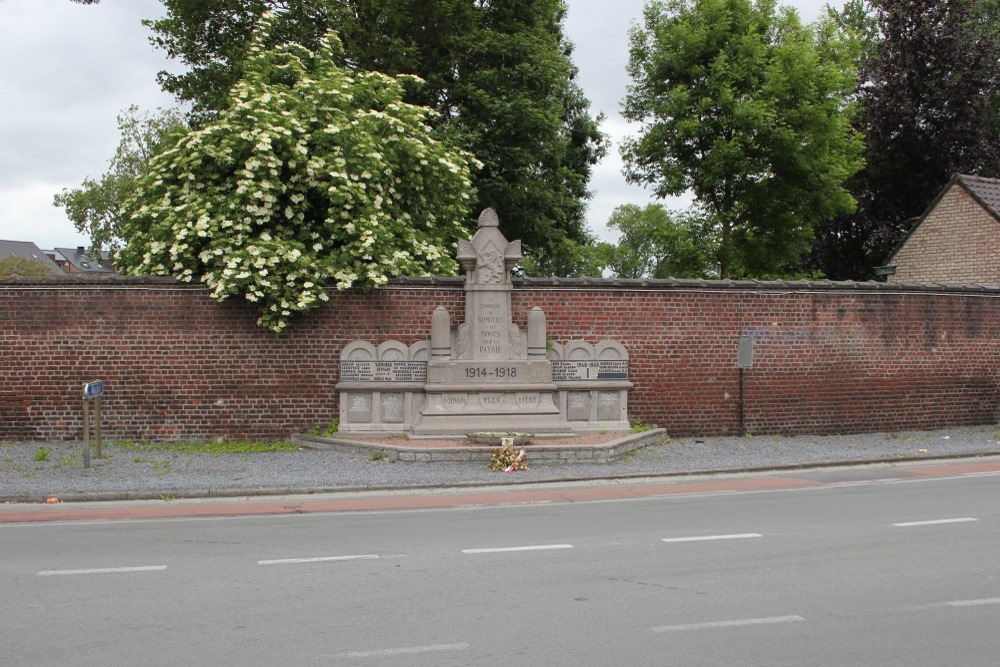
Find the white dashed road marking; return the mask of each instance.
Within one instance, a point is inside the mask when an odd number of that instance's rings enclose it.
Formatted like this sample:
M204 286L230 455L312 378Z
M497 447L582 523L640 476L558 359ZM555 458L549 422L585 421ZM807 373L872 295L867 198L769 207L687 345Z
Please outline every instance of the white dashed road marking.
M1000 598L987 598L985 599L975 599L951 601L944 603L948 606L955 607L966 607L977 606L996 605L1000 604Z
M79 569L73 570L50 570L36 572L37 576L79 575L100 574L128 573L158 571L162 571L167 569L167 565L158 565L156 566L126 567L108 568Z
M662 541L668 543L692 542L701 541L726 540L736 539L759 538L763 535L756 533L745 533L743 534L715 535L705 536L678 537L676 538L663 538Z
M959 517L961 518L956 518L932 520L918 521L897 523L891 524L896 527L910 527L934 525L970 522L975 522L979 520L971 517Z
M335 657L340 658L375 658L443 651L462 650L469 648L469 644L463 643L445 644L397 648L384 649L365 651L350 651L337 654Z
M652 627L653 632L672 632L707 629L740 627L771 624L778 624L805 621L803 617L795 615L772 617L706 622L700 623Z
M328 562L337 561L364 560L378 559L379 555L369 554L363 555L333 556L301 558L293 558L266 560L261 560L257 561L257 565L305 564L310 563Z
M523 546L509 547L489 548L463 549L461 553L470 554L496 553L511 552L534 551L544 550L571 549L574 547L569 544L551 544L549 545L541 545Z
M905 612L932 610L946 608L955 608L974 607L996 605L1000 605L1000 598L985 598L983 599L970 599L916 604L899 607L891 610Z

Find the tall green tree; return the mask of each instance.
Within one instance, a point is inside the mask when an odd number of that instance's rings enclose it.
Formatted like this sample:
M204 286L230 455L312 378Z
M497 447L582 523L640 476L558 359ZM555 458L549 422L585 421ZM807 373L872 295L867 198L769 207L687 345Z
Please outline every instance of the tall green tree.
M65 189L54 196L53 204L64 209L78 231L89 236L92 250L96 256L103 249L114 251L121 246L124 234L122 204L127 197L134 193L138 180L148 171L150 158L174 142L185 129L183 114L177 109L159 109L153 113L142 113L136 105L131 105L117 117L121 138L115 154L110 162L108 171L97 180L87 177L79 188Z
M720 226L719 270L721 277L776 275L797 270L801 255L809 249L813 224L852 209L855 203L843 183L861 167L861 139L851 125L853 107L849 98L855 87L853 43L837 40L830 29L803 27L794 11L776 8L774 0L653 0L645 6L643 23L632 30L628 71L632 81L624 105L624 117L643 125L640 135L625 142L622 149L628 181L650 186L661 198L691 190L697 202Z
M269 9L276 12L274 44L294 42L312 49L329 29L338 31L345 48L337 64L360 71L418 75L426 84L407 87L405 101L432 107L440 114L430 121L439 137L447 137L478 157L484 166L474 177L475 198L470 202L468 220L474 220L479 209L496 208L506 237L523 240L526 254L534 257L541 270L556 273L571 272L575 245L590 243L584 217L591 169L605 151L606 141L577 82L569 44L561 28L566 8L563 0L526 0L498 2L467 0L298 0L163 0L168 13L163 19L146 22L154 31L153 43L188 66L182 74L160 73L162 88L193 104L196 119L212 117L228 105L227 89L241 76L240 65L255 19Z
M883 37L875 56L864 73L865 84L860 94L867 137L866 156L869 163L865 173L872 196L866 207L868 215L881 223L876 229L875 257L884 257L909 229L908 220L920 214L955 171L993 176L1000 167L1000 144L994 130L1000 81L1000 41L987 39L973 19L973 0L881 0L876 4L879 27Z
M856 213L831 219L818 230L812 254L813 265L833 279L870 279L875 266L883 263L954 172L996 176L1000 170L1000 32L995 21L998 4L995 0L876 0L869 3L867 21L877 26L860 66L858 129L866 134L866 168L851 182L851 189L860 205ZM855 25L867 19L860 17L847 25Z
M718 277L718 255L719 247L717 229L710 219L694 210L684 211L671 211L659 204L650 204L644 207L630 204L617 207L606 225L620 232L619 243L608 252L607 267L615 277L626 278L707 278Z
M270 48L277 19L266 14L240 66L244 76L232 86L230 104L213 120L186 132L174 145L155 155L124 207L124 246L115 259L120 269L130 273L172 275L183 281L205 282L216 300L238 295L260 307L260 324L278 333L285 329L295 314L310 311L328 300L327 286L372 288L397 275L452 274L458 271L451 247L465 233L461 223L471 193L470 172L476 161L470 154L432 136L426 123L434 111L403 101L407 77L392 77L376 72L354 72L336 65L341 48L334 32L313 52L295 43Z

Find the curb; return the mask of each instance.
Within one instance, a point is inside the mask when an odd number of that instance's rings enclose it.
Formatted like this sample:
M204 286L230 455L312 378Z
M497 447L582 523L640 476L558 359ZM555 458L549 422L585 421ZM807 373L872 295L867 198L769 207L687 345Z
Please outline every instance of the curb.
M191 500L213 500L260 497L326 495L361 493L388 493L397 492L402 495L423 491L486 489L501 490L512 487L523 488L564 483L608 482L647 479L681 479L703 476L775 473L831 468L855 467L903 463L928 462L995 457L1000 457L1000 450L921 457L914 456L872 459L841 460L778 464L769 466L689 471L634 473L596 477L555 477L527 480L510 479L501 484L477 482L465 482L380 486L355 486L299 488L293 487L264 487L252 489L207 489L180 491L167 494L162 493L102 492L78 494L64 494L59 496L59 503L152 501ZM46 495L20 495L0 496L0 504L45 504Z
M384 443L374 443L341 438L306 435L296 435L290 440L295 444L305 448L313 449L369 453L381 452L390 458L408 462L450 462L489 461L494 447L486 445L473 446L463 445L444 447L422 447L418 444L397 445ZM667 436L665 428L656 428L631 434L603 443L591 445L550 445L535 443L527 446L532 460L543 461L606 463L617 459L626 453L647 446L656 440Z

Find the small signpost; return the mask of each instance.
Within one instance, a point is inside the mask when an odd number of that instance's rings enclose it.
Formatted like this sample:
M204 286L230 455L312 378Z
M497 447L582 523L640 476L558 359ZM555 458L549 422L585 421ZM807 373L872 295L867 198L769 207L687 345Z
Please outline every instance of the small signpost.
M101 404L104 391L104 381L95 381L83 384L83 420L84 442L84 468L90 468L90 415L89 404L90 400L94 400L94 418L96 449L96 455L99 459L102 455L101 446L102 439L101 430Z
M754 343L753 339L744 337L739 340L738 347L737 363L739 370L739 428L741 437L746 436L745 423L744 373L745 369L753 367L753 361Z

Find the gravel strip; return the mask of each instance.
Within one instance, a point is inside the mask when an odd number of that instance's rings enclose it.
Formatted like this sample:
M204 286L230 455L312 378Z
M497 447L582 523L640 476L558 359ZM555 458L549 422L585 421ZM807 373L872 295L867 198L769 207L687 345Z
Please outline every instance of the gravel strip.
M482 463L408 463L386 460L376 461L357 453L309 450L286 452L212 455L170 451L153 446L104 444L102 459L94 459L90 470L82 467L83 447L81 443L0 442L0 502L39 502L54 496L64 500L180 497L324 491L344 489L475 484L513 484L528 481L650 475L772 467L829 462L856 462L1000 453L1000 424L920 432L883 433L842 436L768 436L669 439L628 454L613 464L532 462L528 448L529 470L510 474L490 472ZM38 460L41 448L48 450L44 460Z

